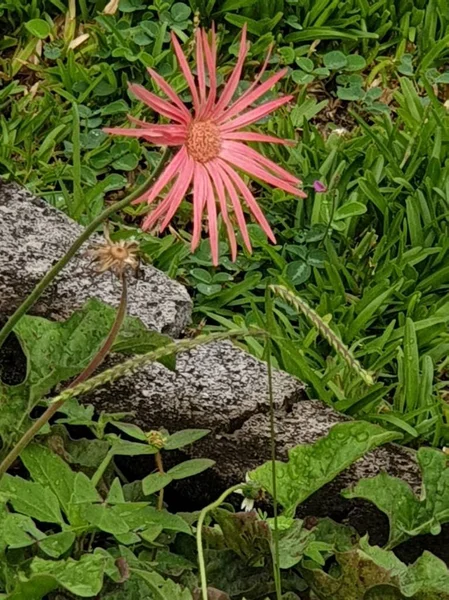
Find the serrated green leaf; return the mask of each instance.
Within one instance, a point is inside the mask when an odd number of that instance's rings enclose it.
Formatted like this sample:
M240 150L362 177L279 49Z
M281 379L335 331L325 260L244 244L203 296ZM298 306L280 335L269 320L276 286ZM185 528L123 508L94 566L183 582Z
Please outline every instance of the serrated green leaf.
M338 424L331 428L327 436L319 440L315 444L298 446L288 451L288 462L276 461L277 495L278 500L284 507L288 514L293 514L297 506L313 493L332 480L342 471L372 449L389 441L396 439L399 435L387 431L376 425L362 422L349 422ZM250 473L250 479L272 494L272 463L268 462Z

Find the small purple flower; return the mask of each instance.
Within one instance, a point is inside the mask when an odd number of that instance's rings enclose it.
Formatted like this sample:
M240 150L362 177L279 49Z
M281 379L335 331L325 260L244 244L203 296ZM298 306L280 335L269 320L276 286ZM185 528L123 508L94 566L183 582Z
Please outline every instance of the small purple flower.
M327 192L327 187L325 184L318 180L315 180L313 184L313 187L316 193L323 193Z

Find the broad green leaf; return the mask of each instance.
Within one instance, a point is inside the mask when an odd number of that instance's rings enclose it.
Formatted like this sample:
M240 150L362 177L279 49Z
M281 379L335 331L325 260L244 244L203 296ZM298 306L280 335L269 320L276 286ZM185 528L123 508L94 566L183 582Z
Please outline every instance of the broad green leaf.
M116 507L119 505L110 506L97 504L83 506L81 515L93 526L104 532L114 534L125 534L129 532L129 527L122 515L121 509Z
M173 341L169 336L155 331L148 330L144 324L137 318L128 316L112 348L114 352L119 352L127 354L144 354L165 346ZM170 370L175 369L176 363L176 356L173 355L162 358L160 362Z
M157 452L156 448L148 444L136 443L125 440L121 440L117 439L113 443L111 447L111 454L119 456L135 456L153 454Z
M58 533L48 536L40 541L39 546L42 551L52 558L58 558L70 549L76 538L75 533L68 531Z
M165 487L173 481L173 477L167 473L161 473L157 472L149 475L142 480L142 485L143 493L147 496L155 493L159 491Z
M286 270L286 274L289 279L294 286L299 285L305 282L310 278L311 272L311 268L309 264L303 260L297 260L289 263Z
M154 571L152 572L135 569L131 569L131 572L137 576L143 579L151 591L155 600L192 600L192 596L189 590L180 586L170 579L165 579L160 575Z
M74 483L70 505L78 504L96 502L101 502L102 499L91 480L81 471L75 474Z
M211 431L207 429L187 429L185 430L179 431L169 436L169 437L164 446L164 450L173 450L182 448L195 442L207 435Z
M135 531L146 528L150 525L156 525L160 526L165 530L185 533L189 535L192 533L190 527L186 521L178 515L170 513L165 510L158 510L154 507L146 505L146 503L124 503L126 504L114 506L128 525L130 529Z
M9 512L3 512L0 516L0 547L5 546L11 548L21 548L33 544L37 541L45 539L45 534L38 529L31 518L25 515Z
M119 429L125 433L129 436L135 439L146 442L147 441L147 437L145 433L141 428L134 424L123 422L117 421L113 423L113 426Z
M5 596L1 596L2 600L40 600L47 597L48 594L59 587L59 583L53 576L43 574L45 575L34 575L27 579L18 581L15 586L13 591Z
M125 502L125 499L122 487L120 481L118 477L116 477L113 482L109 490L106 500L107 504L120 504Z
M353 202L348 202L340 206L335 212L334 219L335 221L342 220L356 216L361 215L366 213L367 211L366 205L355 201L351 201Z
M64 460L45 446L33 443L23 450L20 458L29 472L32 479L47 489L52 491L58 499L63 510L67 513L73 492L76 474Z
M332 51L327 53L323 57L323 62L325 66L329 69L334 70L338 70L346 67L348 60L345 54L340 51Z
M62 561L43 560L36 556L31 563L31 572L33 575L50 576L56 580L58 585L78 596L83 597L91 597L97 595L101 590L103 586L103 576L105 564L105 558L98 554L84 554L78 562L70 558Z
M372 449L380 445L398 438L398 434L387 431L376 425L363 422L348 422L338 424L331 428L327 436L319 440L315 444L298 446L288 451L288 462L276 462L277 497L288 513L294 513L296 507L313 493L332 480L341 472ZM268 462L250 473L250 479L272 494L272 463Z
M49 489L38 483L28 481L17 476L12 476L5 473L0 482L0 491L8 498L14 509L18 512L29 516L42 522L62 524L63 520L59 505L57 496Z
M443 523L449 522L449 468L447 464L447 458L443 452L430 448L424 447L419 449L417 456L423 479L421 499L417 497L408 484L401 480L384 473L372 478L362 480L356 484L352 490L347 490L342 494L347 498L362 498L373 503L383 512L387 515L390 523L390 533L388 547L393 547L412 536L428 533L438 534Z
M0 379L0 437L2 441L3 448L3 452L0 451L0 455L4 454L6 449L11 447L13 444L30 424L31 420L29 419L28 414L33 405L30 396L30 390L27 381L17 386L10 386L3 384Z
M299 520L295 520L292 526L288 530L280 532L279 545L279 551L280 567L283 569L288 569L298 564L303 557L305 550L309 543L312 532L303 526L303 521Z
M170 469L167 473L169 475L174 479L182 479L196 475L202 472L211 467L215 464L215 461L208 459L192 459L183 462Z
M143 540L144 540L151 543L153 543L163 530L163 526L156 524L151 524L146 528L142 531L139 532L139 534Z

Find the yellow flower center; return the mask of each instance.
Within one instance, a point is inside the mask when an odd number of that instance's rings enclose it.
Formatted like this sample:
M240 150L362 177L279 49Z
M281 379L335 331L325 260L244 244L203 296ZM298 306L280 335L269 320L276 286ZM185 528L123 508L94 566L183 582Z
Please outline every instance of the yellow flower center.
M197 162L204 163L208 162L218 156L221 148L221 140L219 128L214 122L210 120L204 121L193 121L189 128L186 145L190 157Z

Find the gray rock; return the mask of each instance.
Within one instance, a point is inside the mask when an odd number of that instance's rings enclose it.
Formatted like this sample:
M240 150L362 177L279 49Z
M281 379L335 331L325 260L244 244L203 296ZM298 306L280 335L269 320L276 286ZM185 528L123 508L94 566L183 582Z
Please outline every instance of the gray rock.
M176 371L172 372L160 364L150 364L134 374L116 381L111 387L99 388L85 398L85 402L91 402L99 409L109 412L134 411L133 421L145 430L149 430L164 427L172 431L183 428L208 428L212 430L214 443L243 426L252 416L268 413L269 399L267 389L267 365L227 341L200 346L188 352L180 353L177 357ZM284 372L273 370L273 400L276 407L286 409L304 398L304 384ZM120 359L114 356L108 363L115 362Z
M25 190L13 184L0 184L0 219L1 227L0 250L0 315L9 315L17 307L54 263L61 257L83 229L79 225L43 200L38 199ZM149 327L178 337L190 321L192 306L190 298L184 287L151 266L143 266L142 277L131 282L129 309L130 314L137 316ZM55 282L46 291L31 312L59 320L68 317L74 309L81 307L88 298L95 297L113 306L117 306L120 298L120 287L115 279L108 273L100 275L94 273L90 265L90 259L84 255L91 244L86 244L62 272ZM99 240L98 235L91 240Z

